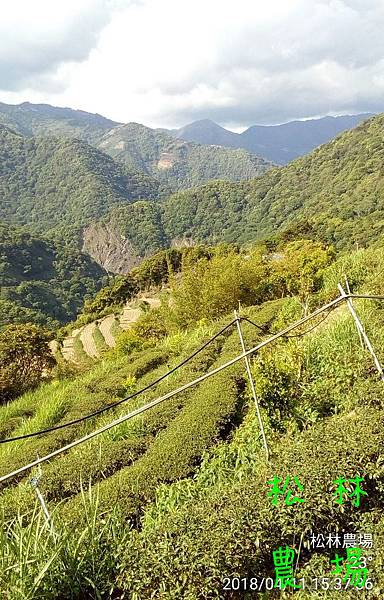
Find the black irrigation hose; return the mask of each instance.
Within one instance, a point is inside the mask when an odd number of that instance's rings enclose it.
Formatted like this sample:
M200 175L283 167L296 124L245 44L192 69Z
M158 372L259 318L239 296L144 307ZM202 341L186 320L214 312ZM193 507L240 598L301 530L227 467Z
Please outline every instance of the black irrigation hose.
M297 334L290 335L286 335L282 336L283 338L288 339L301 337L311 332L327 319L335 307L332 307L319 322L315 323L311 328L303 332L301 332ZM271 334L271 332L267 330L259 325L258 325L249 319L245 317L241 317L241 321L242 320L246 321L262 331L265 334Z
M59 430L82 422L104 413L106 411L116 407L144 393L159 383L171 374L186 364L202 351L217 338L232 326L235 324L236 320L233 320L211 338L202 346L192 354L159 378L131 395L124 398L114 403L102 408L95 412L72 421L34 432L10 438L1 439L0 443L6 443L25 439Z
M253 321L246 317L239 317L240 321L246 321L251 324L262 332L262 333L266 335L270 335L271 334L270 330L264 327L253 322Z

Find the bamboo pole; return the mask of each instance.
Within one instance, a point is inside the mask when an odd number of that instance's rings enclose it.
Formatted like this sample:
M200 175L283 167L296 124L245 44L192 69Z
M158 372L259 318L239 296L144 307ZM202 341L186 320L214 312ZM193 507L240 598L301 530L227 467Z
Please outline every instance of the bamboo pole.
M365 346L364 342L360 329L358 329L358 333L361 346L364 350ZM350 297L351 293L349 283L346 275L345 277L345 281L347 293ZM350 302L352 307L353 307L353 302L351 298L348 298L350 299L346 302Z
M53 535L55 534L53 523L46 504L44 499L40 491L38 484L41 477L41 469L39 465L39 475L35 476L30 479L30 484L35 493L40 504L42 508L45 520L47 526L50 530Z

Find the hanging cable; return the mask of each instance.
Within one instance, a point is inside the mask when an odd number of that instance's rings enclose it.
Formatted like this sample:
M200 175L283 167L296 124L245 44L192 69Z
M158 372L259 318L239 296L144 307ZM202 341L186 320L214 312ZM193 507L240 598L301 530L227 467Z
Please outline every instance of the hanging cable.
M235 364L246 357L253 354L265 346L284 336L302 324L312 319L326 310L328 310L344 301L349 297L357 297L353 295L338 296L339 297L322 307L316 310L311 314L290 325L280 332L271 335L271 337L265 340L248 350L233 358L224 364L200 376L196 379L168 393L161 397L157 398L125 415L123 415L110 423L54 451L47 455L19 468L12 472L0 477L0 484L57 456L68 450L81 444L122 423L146 411L172 397L200 383L210 377ZM237 321L235 319L214 337L217 337Z
M189 362L226 331L236 323L235 319L212 337L202 346L192 354L156 380L132 394L114 403L104 407L92 413L66 423L61 424L26 434L9 438L1 439L0 443L7 443L17 441L52 432L80 423L99 415L128 401L144 393L155 386L177 370L179 369Z
M331 313L334 309L336 307L332 307L322 319L309 329L303 332L298 333L298 334L287 335L281 336L286 339L302 337L302 336L306 335L311 332L326 320ZM271 334L271 332L263 328L259 325L258 325L248 318L246 317L240 317L240 319L248 322L249 323L262 331L266 334Z

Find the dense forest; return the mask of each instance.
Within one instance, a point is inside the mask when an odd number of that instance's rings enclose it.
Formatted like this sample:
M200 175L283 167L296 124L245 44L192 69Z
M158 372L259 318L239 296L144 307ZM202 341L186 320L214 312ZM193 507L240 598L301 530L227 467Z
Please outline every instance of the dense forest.
M32 263L38 269L38 262L27 258L22 269L11 277L7 267L2 268L2 291L3 321L35 319L39 322L63 322L74 318L85 297L97 290L105 271L125 273L155 251L169 247L223 241L241 243L267 239L272 246L280 236L290 239L302 236L332 244L337 248L365 246L379 239L384 230L383 181L383 135L384 117L379 115L284 168L276 168L252 180L239 182L213 181L201 186L171 194L164 185L151 176L116 161L83 141L64 138L27 138L0 125L0 192L2 196L0 215L5 222L24 227L24 235L31 234L30 243L35 247L26 254L40 255L46 276L32 272L28 280L23 272ZM13 246L7 238L2 262L9 266ZM144 136L142 142L148 162L151 139ZM100 246L109 250L108 261L100 255ZM14 253L18 254L19 242L15 243ZM159 149L153 148L154 157Z
M250 241L272 239L280 235L299 236L304 232L306 236L333 244L338 248L364 246L380 238L384 230L383 178L384 146L383 139L384 115L372 119L283 168L273 169L261 176L249 181L237 182L213 181L192 189L179 191L158 204L140 202L138 206L132 205L117 208L103 218L103 222L108 224L122 235L131 240L142 254L147 242L151 251L177 243L207 242L214 243L221 241L245 243ZM141 215L140 224L136 218Z
M32 322L57 327L60 323L64 323L75 318L87 296L92 297L107 279L107 275L100 266L95 263L86 255L71 249L64 244L32 235L26 231L0 222L0 328L8 323Z
M160 184L152 178L115 162L108 156L82 141L63 138L26 138L13 132L4 126L0 126L0 193L3 200L0 207L0 218L19 225L27 225L34 231L45 234L56 227L77 229L106 213L113 205L136 200L141 198L152 199L158 198L161 193Z
M4 127L0 129L1 174L0 183L3 200L0 217L11 223L29 226L36 232L71 241L83 249L82 228L96 222L101 218L110 225L110 229L131 242L138 260L152 251L179 242L244 242L272 237L287 229L304 228L312 231L311 236L333 244L339 248L356 244L364 245L379 238L383 230L382 169L384 151L382 137L384 116L377 116L284 168L275 168L261 176L248 181L235 182L215 181L170 195L165 186L146 173L140 172L118 162L84 142L62 138L25 138ZM151 143L143 139L149 161ZM136 207L131 203L142 200Z
M364 245L378 239L384 230L384 179L383 175L384 153L383 131L384 127L384 116L380 115L339 136L334 140L284 168L272 170L261 177L248 182L232 183L214 182L197 189L184 191L170 197L164 205L166 226L173 235L210 240L245 241L268 237L289 227L309 222L316 236L339 247L350 247L357 243ZM205 219L205 215L215 215L215 218Z

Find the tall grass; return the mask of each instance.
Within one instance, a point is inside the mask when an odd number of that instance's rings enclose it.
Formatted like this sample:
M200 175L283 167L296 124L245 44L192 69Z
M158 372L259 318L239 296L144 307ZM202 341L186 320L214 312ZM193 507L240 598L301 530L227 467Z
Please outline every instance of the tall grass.
M13 600L90 599L100 600L102 598L116 597L115 580L115 571L120 552L126 547L130 531L128 525L124 525L119 517L116 507L106 514L100 513L98 506L98 488L82 493L83 510L86 517L86 523L81 530L74 531L70 524L61 522L56 516L56 509L52 515L55 533L51 532L45 521L39 504L37 502L31 517L27 518L19 513L14 519L2 523L0 530L0 597Z

